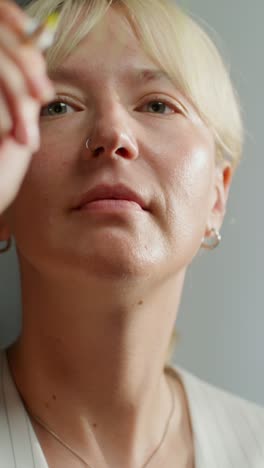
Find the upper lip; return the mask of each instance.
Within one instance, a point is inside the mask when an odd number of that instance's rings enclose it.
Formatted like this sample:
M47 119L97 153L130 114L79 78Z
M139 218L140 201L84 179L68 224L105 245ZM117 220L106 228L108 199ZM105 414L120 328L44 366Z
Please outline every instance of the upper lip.
M115 199L132 201L137 203L142 209L146 209L146 203L144 199L137 192L126 186L122 184L110 185L105 184L101 184L92 188L82 196L80 202L75 208L80 209L85 205L90 202L97 200L108 199Z

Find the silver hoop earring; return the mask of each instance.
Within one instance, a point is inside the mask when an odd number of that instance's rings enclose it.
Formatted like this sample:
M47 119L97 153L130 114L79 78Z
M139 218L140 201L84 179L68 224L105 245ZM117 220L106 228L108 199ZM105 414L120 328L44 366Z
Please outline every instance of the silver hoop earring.
M202 247L209 250L213 250L215 248L220 244L221 240L221 236L219 232L214 228L212 228L210 232L211 233L212 231L213 235L214 236L204 237L202 240L202 242L201 247Z
M86 142L86 145L85 145L87 149L89 149L90 151L89 143L91 140L89 137Z
M1 248L0 249L0 254L7 252L11 247L12 241L11 237L8 237L10 238L6 240L6 244L5 247Z

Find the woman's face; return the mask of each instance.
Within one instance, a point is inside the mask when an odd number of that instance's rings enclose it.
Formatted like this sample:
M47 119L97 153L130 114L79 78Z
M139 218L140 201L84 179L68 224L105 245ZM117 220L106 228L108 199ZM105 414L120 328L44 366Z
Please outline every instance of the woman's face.
M173 274L188 265L199 249L217 196L215 186L216 174L213 138L188 102L164 75L145 70L158 70L157 66L146 55L124 17L112 8L102 22L80 44L63 64L64 76L58 71L50 76L54 81L60 104L48 106L42 109L40 118L41 148L34 156L17 198L6 212L7 222L16 239L19 255L39 270L57 274L71 274L81 270L85 274L146 276L156 271L158 275ZM123 184L141 196L145 203L145 209L130 204L117 210L107 204L104 211L93 210L79 211L73 209L80 201L84 193L100 184L114 185ZM91 138L90 147L94 152L85 147L86 138Z

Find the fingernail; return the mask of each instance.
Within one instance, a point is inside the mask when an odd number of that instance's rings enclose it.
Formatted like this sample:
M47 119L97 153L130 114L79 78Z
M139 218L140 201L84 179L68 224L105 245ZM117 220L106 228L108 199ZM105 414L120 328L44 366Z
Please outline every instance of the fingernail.
M25 28L25 33L29 36L38 28L41 23L40 21L34 18L30 18L26 21Z
M36 45L40 50L44 52L45 51L53 44L55 38L56 32L49 29L44 29L38 39L36 41Z

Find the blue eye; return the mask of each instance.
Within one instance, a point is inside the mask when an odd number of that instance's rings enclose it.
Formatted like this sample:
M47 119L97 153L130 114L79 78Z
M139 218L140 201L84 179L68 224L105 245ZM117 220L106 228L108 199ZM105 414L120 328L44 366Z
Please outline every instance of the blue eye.
M65 98L63 101L61 100L54 101L49 104L41 108L40 116L56 116L68 114L69 112L66 111L67 107L72 107L69 102L68 104Z

